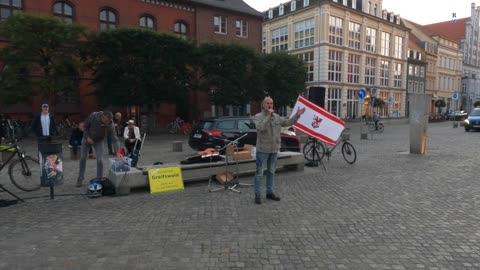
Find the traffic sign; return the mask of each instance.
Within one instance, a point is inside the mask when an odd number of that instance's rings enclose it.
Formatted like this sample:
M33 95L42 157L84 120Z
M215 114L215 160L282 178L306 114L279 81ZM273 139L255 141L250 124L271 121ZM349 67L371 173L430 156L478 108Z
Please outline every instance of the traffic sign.
M390 105L391 104L393 100L392 101L392 97L388 97L387 101Z
M459 96L458 93L453 93L452 95L452 99L457 100L458 100Z
M360 88L362 89L358 90L358 98L360 99L364 99L366 95L366 90L364 88Z

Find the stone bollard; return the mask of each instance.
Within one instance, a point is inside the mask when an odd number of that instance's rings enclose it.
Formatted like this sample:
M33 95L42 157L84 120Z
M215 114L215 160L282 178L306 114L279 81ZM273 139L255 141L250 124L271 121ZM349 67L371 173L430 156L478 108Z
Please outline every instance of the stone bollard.
M182 146L182 142L180 141L173 141L172 144L172 151L175 152L182 152L183 150Z

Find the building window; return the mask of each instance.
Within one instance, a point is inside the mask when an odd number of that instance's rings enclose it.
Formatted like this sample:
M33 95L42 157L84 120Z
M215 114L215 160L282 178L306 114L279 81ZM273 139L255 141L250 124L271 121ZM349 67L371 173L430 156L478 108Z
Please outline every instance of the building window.
M374 4L373 15L376 16L377 16L377 4Z
M407 92L409 93L413 93L413 81L408 81L408 85Z
M273 11L271 8L268 12L268 18L271 19L273 18Z
M381 34L381 41L380 54L386 56L390 56L390 40L391 34L382 31Z
M400 59L404 58L403 57L404 37L395 36L394 41L394 57Z
M355 49L360 49L361 39L361 28L360 24L349 22L349 47Z
M262 31L262 53L266 53L266 32Z
M399 93L394 93L393 100L393 116L396 117L400 117L400 109L401 101L400 103L401 98L401 94Z
M248 35L248 22L244 20L238 19L236 21L236 35L240 37L247 37Z
M419 76L423 78L425 77L425 67L423 66L420 67L420 72Z
M371 52L376 52L376 46L377 30L369 27L367 27L366 30L366 38L365 47L366 51Z
M425 83L421 82L419 84L419 89L420 93L424 93L425 91L424 92L425 88L424 90L424 84Z
M287 26L272 30L271 34L272 38L272 52L285 51L289 50L288 49L288 26Z
M99 14L100 26L100 30L104 30L115 29L118 23L116 14L113 10L109 9L102 9Z
M214 16L214 31L215 33L226 34L227 32L227 18L223 16Z
M329 50L328 74L328 80L331 81L341 82L342 66L342 59L343 55L342 52L337 51L333 50Z
M65 2L56 2L53 7L53 10L54 16L58 17L66 23L72 23L73 21L73 9L71 5L69 3ZM0 4L2 1L3 0L0 0Z
M414 66L412 65L408 65L408 75L413 76L414 74L413 69L414 71Z
M341 112L340 113L341 103L341 89L337 88L328 88L328 94L327 98L328 98L327 106L327 110L333 114L337 116L339 116Z
M376 65L376 58L366 57L365 72L365 84L370 85L375 85L375 81Z
M174 26L174 30L175 34L180 36L181 37L185 39L187 38L188 31L188 27L186 23L182 22L176 22Z
M380 85L383 86L389 86L389 62L384 60L382 60L380 66Z
M394 87L400 88L401 86L402 88L401 80L402 82L402 64L398 63L397 63L393 65L395 65L394 76Z
M292 12L296 10L296 2L297 1L293 0L291 3L290 9Z
M312 51L310 52L302 53L297 55L299 59L300 59L305 63L305 67L307 71L307 75L306 82L310 82L314 81L314 52Z
M347 103L347 118L352 119L354 119L359 116L359 101L357 98L357 96L358 90L347 89L347 100L346 98Z
M360 55L350 54L348 56L348 62L347 81L350 83L359 83L360 71Z
M371 14L371 2L369 1L367 5L367 13L370 14Z
M416 77L420 77L420 67L415 65L414 68L414 74Z
M144 27L150 29L156 29L155 20L152 16L148 15L143 15L145 16L140 17L139 22L139 26Z
M379 116L383 116L385 117L389 115L389 107L391 106L384 106L383 109L378 109L379 113ZM379 98L383 100L386 104L389 96L389 92L384 91L380 91L379 96Z
M342 45L343 45L343 19L337 17L331 16L330 15L329 24L329 41L331 44Z
M279 7L279 16L284 15L284 7L285 6L281 5Z
M10 16L22 10L23 5L22 4L22 0L0 0L0 20L4 20Z
M303 3L303 5L304 7L309 6L309 0L304 0Z
M294 26L295 32L295 38L294 47L297 48L301 48L310 46L314 45L314 19L312 18L295 24Z

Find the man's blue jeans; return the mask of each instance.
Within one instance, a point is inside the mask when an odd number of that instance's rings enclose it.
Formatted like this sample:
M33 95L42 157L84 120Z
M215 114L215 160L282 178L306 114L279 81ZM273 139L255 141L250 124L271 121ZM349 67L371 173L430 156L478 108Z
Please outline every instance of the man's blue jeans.
M275 174L277 155L277 153L266 153L256 151L256 164L255 187L255 194L261 194L262 184L262 180L265 168L267 168L266 194L273 193L273 178Z

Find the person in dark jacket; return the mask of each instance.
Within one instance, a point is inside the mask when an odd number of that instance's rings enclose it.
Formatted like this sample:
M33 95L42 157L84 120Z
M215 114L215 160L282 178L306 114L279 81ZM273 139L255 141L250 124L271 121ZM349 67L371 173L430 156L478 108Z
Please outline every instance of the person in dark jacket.
M38 142L47 142L51 141L51 136L57 135L56 123L53 115L49 111L49 105L45 103L41 107L42 111L40 115L35 116L32 122L32 129L37 137Z
M77 187L81 187L84 179L86 167L86 162L88 150L92 145L95 149L95 152L97 156L97 177L100 178L103 176L103 148L104 140L106 136L111 138L113 143L113 150L119 159L123 156L118 151L120 147L119 141L114 128L113 121L113 114L109 111L102 111L100 112L93 112L85 121L85 129L81 144L80 163L80 167L79 174L76 185Z

